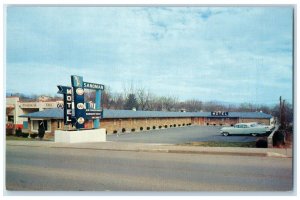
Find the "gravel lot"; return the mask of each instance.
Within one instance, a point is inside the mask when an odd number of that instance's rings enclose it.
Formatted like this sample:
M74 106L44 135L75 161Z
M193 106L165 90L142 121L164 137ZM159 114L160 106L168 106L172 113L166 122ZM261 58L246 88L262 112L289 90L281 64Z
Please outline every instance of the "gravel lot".
M110 141L136 142L139 143L149 143L170 144L181 144L190 142L211 141L239 142L247 142L256 141L258 137L239 135L225 137L219 134L221 127L219 126L214 127L210 126L189 126L187 127L181 127L164 129L144 131L140 132L126 133L119 134L119 137L117 134L111 135L107 135L107 140Z

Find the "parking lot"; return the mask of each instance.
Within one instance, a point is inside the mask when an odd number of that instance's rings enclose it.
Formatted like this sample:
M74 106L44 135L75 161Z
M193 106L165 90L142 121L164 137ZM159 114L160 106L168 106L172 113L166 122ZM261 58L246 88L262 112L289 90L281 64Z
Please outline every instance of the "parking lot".
M187 127L169 128L167 129L153 130L138 132L126 133L110 135L107 135L107 141L118 141L127 142L148 143L171 144L181 144L191 142L216 141L221 142L219 141L228 142L247 142L256 141L257 137L246 135L238 135L228 136L226 137L219 134L221 127L219 126L189 126Z

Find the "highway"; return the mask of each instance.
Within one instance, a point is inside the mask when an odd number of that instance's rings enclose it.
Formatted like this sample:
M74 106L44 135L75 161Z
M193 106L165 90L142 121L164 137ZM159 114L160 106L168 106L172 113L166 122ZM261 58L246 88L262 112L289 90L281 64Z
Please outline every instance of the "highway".
M291 158L282 158L268 157L216 155L138 152L114 151L83 149L18 146L7 146L6 153L6 188L10 191L194 191L198 192L251 191L288 191L292 190L293 171Z

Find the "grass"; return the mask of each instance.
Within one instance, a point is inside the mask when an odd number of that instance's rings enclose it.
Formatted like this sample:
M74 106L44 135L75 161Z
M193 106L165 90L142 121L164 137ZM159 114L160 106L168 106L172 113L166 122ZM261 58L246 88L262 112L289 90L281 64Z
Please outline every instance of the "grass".
M6 135L6 140L10 140L21 141L35 141L39 140L39 137L34 138L22 137L18 137L14 135ZM43 141L53 141L53 139L49 138L45 138L44 136Z
M255 141L251 142L222 142L209 141L205 142L192 142L183 144L183 145L188 146L196 146L213 147L247 147L254 148L256 147L256 143Z
M18 137L13 135L9 135L9 137L7 134L6 139L7 140L12 140L27 141L32 141L36 140L36 139L25 137Z

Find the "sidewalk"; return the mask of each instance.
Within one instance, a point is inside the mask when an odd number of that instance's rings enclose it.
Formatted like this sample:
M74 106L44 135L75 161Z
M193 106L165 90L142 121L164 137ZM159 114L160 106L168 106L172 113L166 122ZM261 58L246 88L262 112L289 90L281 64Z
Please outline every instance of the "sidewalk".
M227 155L250 156L260 156L292 158L292 148L285 149L275 148L250 148L228 147L210 147L190 146L186 146L163 144L137 143L119 142L110 142L112 141L93 143L74 143L70 144L64 143L57 143L50 141L19 141L9 140L11 141L6 141L6 145L11 146L22 146L35 147L58 148L65 148L82 149L101 150L124 151L147 152L177 153L198 154L206 154Z

